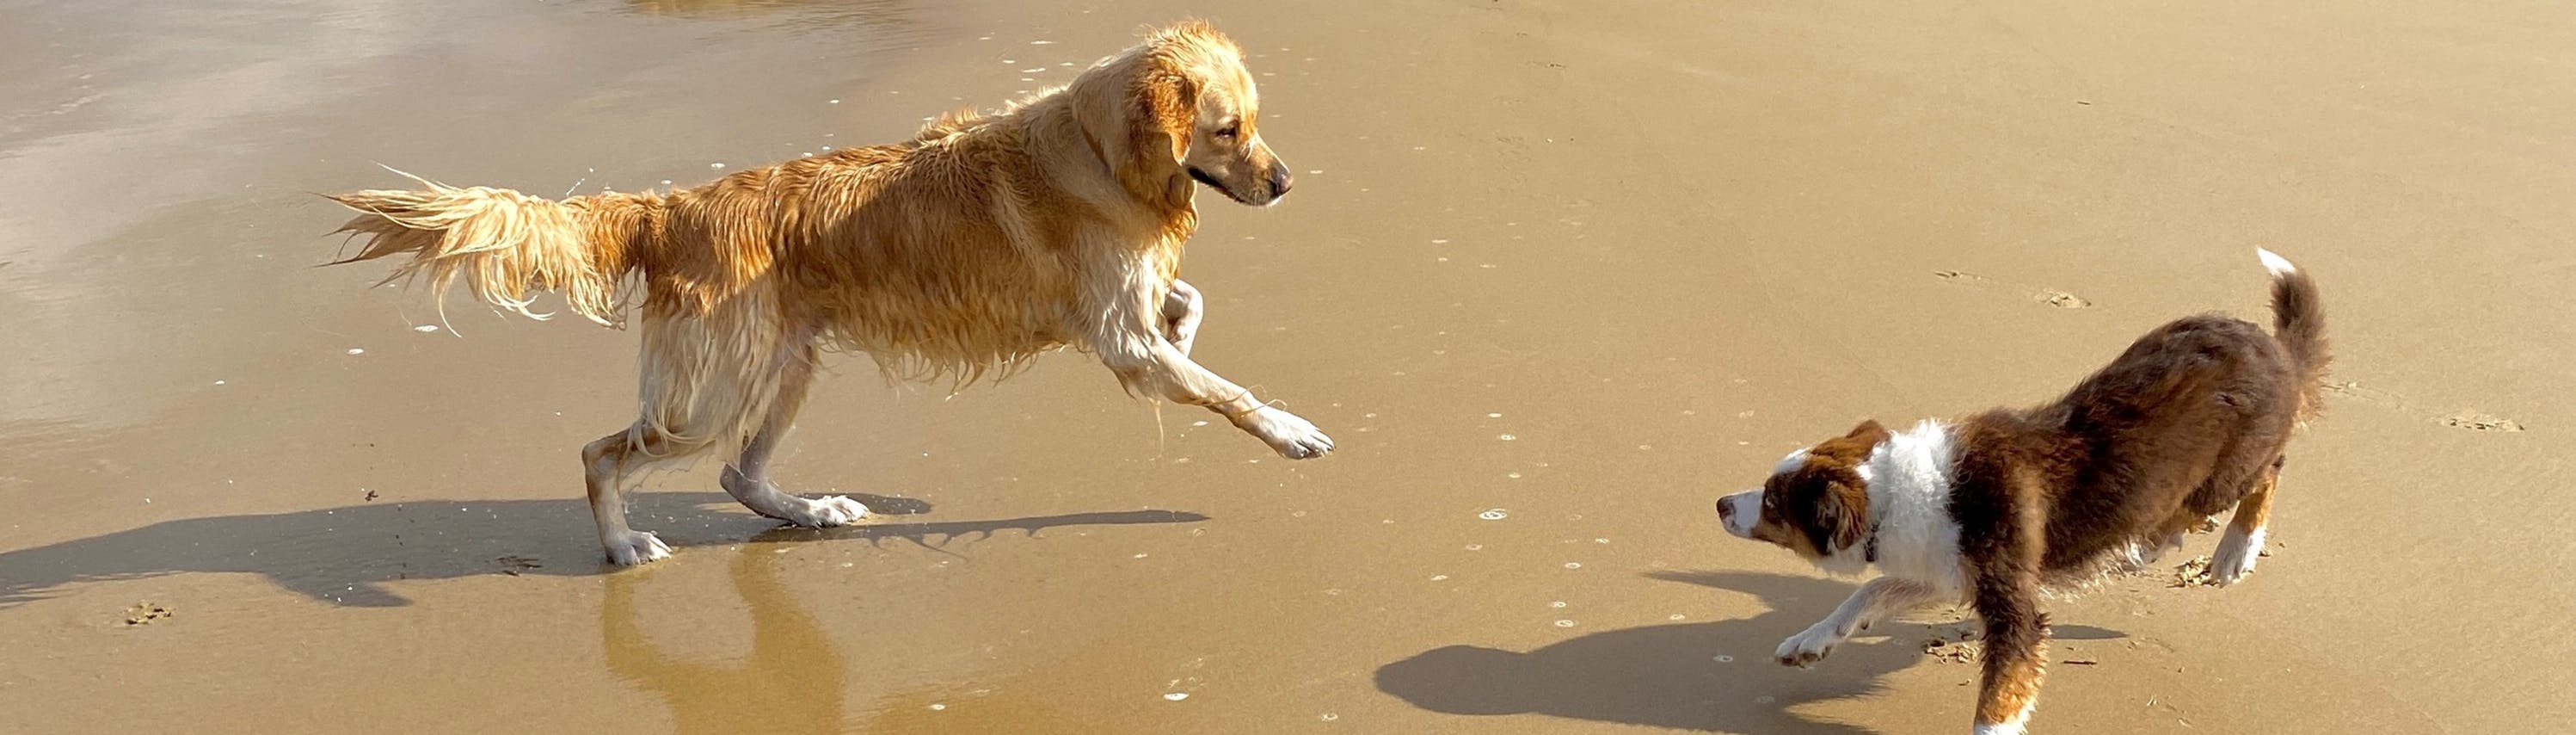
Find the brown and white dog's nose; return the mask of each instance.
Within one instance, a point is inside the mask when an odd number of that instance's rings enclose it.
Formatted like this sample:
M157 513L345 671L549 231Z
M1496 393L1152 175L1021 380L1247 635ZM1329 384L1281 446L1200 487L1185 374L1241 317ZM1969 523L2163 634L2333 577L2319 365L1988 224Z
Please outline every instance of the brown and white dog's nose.
M1732 535L1745 538L1753 538L1754 528L1760 520L1762 491L1758 489L1725 496L1717 501L1717 505L1722 527Z
M1293 181L1285 164L1274 166L1269 181L1273 198L1284 197L1292 187Z

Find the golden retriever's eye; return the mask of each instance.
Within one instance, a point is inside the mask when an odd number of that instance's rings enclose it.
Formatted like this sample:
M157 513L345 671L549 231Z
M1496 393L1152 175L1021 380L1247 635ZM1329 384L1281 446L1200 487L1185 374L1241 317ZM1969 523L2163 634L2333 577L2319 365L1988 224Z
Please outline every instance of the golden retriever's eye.
M1214 135L1220 138L1233 139L1240 133L1240 122L1229 122L1215 132Z

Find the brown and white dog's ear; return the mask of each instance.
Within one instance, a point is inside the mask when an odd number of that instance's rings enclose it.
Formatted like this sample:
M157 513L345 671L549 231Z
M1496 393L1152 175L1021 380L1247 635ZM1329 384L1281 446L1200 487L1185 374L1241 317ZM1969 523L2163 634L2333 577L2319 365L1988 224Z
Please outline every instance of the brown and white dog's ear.
M1872 446L1888 438L1890 434L1881 424L1873 419L1867 419L1856 425L1850 432L1846 434L1846 438L1859 439Z
M1845 435L1819 444L1809 450L1811 455L1824 458L1833 463L1849 465L1864 461L1879 443L1887 439L1891 434L1875 420L1865 420Z
M1829 555L1860 544L1866 539L1868 531L1866 491L1862 488L1835 482L1811 507L1815 517L1810 519L1811 538L1817 545L1820 552Z

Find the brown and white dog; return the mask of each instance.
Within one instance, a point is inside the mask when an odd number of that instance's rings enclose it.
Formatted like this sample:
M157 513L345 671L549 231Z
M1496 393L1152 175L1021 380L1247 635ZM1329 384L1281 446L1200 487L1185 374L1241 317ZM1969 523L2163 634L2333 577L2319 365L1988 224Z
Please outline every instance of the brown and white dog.
M342 228L368 241L352 261L409 254L388 281L424 275L437 292L461 277L478 298L526 314L533 290L561 291L574 311L604 325L623 326L629 301L642 302L641 417L583 449L588 493L601 541L615 564L635 564L669 556L664 542L627 524L624 497L629 479L651 466L716 450L735 453L720 483L734 498L761 515L809 526L847 525L867 510L847 497L807 498L781 491L766 479L768 461L803 402L822 349L864 352L891 376L968 381L1013 370L1034 356L1072 346L1097 355L1129 391L1210 409L1293 460L1321 456L1334 445L1314 424L1264 402L1188 357L1204 308L1199 292L1177 278L1184 244L1196 229L1195 190L1202 183L1245 205L1272 205L1291 188L1289 170L1260 137L1256 89L1236 44L1204 23L1184 22L1153 32L1144 42L1092 66L1070 81L989 115L952 113L902 143L844 150L741 171L696 188L658 193L606 193L554 201L504 189L451 187L417 179L424 191L366 191L330 197L361 213Z
M2253 570L2264 543L2267 516L2287 441L2298 423L2315 413L2328 360L2317 288L2309 278L2276 254L2257 250L2272 279L2273 335L2251 323L2218 315L2189 316L2153 330L2061 399L2032 409L1989 411L1953 421L1929 420L1893 433L1874 421L1781 459L1762 488L1722 497L1716 507L1728 533L1781 546L1833 573L1856 574L1873 565L1883 570L1822 621L1781 643L1775 655L1785 665L1809 667L1853 634L1898 613L1934 602L1964 602L1984 621L1984 668L1974 730L1979 735L2022 733L2042 681L2045 622L2041 590L2082 584L2109 569L2139 564L2181 543L2181 534L2235 508L2208 572L2212 584L2234 584Z

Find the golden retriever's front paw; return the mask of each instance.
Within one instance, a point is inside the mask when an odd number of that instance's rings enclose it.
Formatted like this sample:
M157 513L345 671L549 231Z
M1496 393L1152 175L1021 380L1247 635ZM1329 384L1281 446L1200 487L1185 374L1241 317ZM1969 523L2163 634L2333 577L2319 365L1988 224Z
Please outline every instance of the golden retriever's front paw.
M789 520L799 525L816 528L834 527L852 524L868 515L868 509L862 504L845 496L836 495L808 500L804 507L804 512Z
M1263 406L1237 419L1239 427L1261 439L1282 456L1291 459L1306 459L1323 456L1334 448L1333 440L1313 424L1287 411Z

